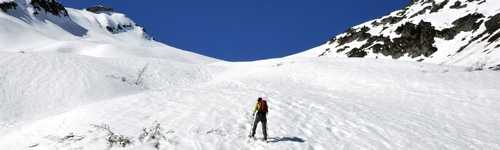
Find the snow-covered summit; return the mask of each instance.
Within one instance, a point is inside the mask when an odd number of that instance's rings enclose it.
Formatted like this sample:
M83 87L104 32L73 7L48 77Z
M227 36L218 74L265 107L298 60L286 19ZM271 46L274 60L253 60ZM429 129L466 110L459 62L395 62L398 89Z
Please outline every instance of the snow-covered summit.
M412 0L409 5L402 9L394 12L388 15L356 26L349 29L344 33L332 38L327 43L295 56L346 57L356 57L383 58L427 62L431 63L446 64L469 66L472 65L487 65L483 67L492 67L500 65L500 1L496 0Z
M177 86L204 78L198 76L199 65L217 61L218 60L175 48L153 40L145 33L143 27L139 26L124 14L116 12L97 13L85 10L66 8L55 0L1 0L0 5L0 121L0 126L8 122L15 124L23 120L34 119L73 108L79 106L109 98L132 94L144 90L138 86L130 86L137 71L146 66L150 68L156 68L159 64L172 70L156 73L152 75L161 79L161 83L170 83L166 85L152 83L151 88L165 88L173 85ZM185 77L191 80L181 80Z
M119 57L123 56L146 57L150 57L168 59L191 63L203 63L215 61L214 59L171 47L162 43L157 42L148 36L143 27L139 26L124 14L113 11L108 11L105 13L96 13L95 9L79 10L65 7L55 0L2 0L0 4L1 9L0 14L0 51L17 52L21 51L26 52L52 52L69 53L99 57ZM98 10L103 11L103 7Z

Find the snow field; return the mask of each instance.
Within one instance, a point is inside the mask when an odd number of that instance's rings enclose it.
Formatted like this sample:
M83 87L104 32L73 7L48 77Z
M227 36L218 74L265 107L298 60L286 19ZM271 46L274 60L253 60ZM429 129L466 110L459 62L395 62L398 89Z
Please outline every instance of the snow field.
M107 124L116 132L134 138L139 134L142 128L148 127L157 121L166 131L172 131L162 143L161 149L499 149L500 135L499 106L499 95L498 72L468 72L464 68L404 62L363 59L305 59L280 59L252 62L235 63L219 62L206 65L205 70L200 75L208 78L183 84L198 77L184 78L188 80L165 86L157 86L139 93L121 96L79 107L73 110L19 127L19 131L12 132L0 138L0 147L11 149L23 149L30 145L38 145L30 149L106 149L107 145L104 137L93 129L89 124ZM258 96L267 96L269 100L270 112L268 116L268 124L270 143L248 141L246 137L249 133L251 120L250 113ZM71 133L86 137L83 141L59 142L47 137L62 137ZM136 141L125 149L147 149L153 146ZM262 137L259 126L256 136ZM152 81L163 78L155 78L148 83L163 83Z

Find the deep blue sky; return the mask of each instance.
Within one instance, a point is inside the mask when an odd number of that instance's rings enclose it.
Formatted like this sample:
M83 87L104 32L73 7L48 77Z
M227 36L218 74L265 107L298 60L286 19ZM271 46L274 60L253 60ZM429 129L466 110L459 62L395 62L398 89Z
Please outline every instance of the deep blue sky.
M118 11L126 14L138 24L145 27L148 33L157 40L178 48L225 60L236 61L253 60L285 56L303 51L322 44L331 37L344 31L349 27L383 16L406 5L410 0L139 0L86 0L82 1L68 0L58 0L68 7L77 8L85 8L92 5L101 4L111 7Z

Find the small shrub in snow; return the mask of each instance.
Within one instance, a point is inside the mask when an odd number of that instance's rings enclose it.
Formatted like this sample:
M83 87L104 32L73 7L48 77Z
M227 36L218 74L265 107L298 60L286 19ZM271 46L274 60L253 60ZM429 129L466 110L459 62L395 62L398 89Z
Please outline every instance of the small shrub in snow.
M153 144L151 145L157 149L161 149L160 148L162 141L167 141L166 134L174 133L172 132L174 131L169 131L165 133L163 133L163 129L162 129L160 124L159 123L155 123L155 125L149 128L143 128L143 130L141 134L139 136L139 141L143 142L144 143L148 143Z
M144 75L149 65L147 63L144 67L143 65L143 69L142 67L138 72L136 80L134 83L136 85L142 86L143 85Z
M106 75L106 77L114 79L119 80L122 82L126 83L130 85L141 86L139 87L145 88L144 81L145 75L148 68L148 64L147 64L144 66L138 71L136 76L132 76L114 75L115 74L110 75Z
M132 140L130 138L123 135L114 133L107 124L102 124L104 125L91 125L94 127L100 130L107 132L106 138L108 143L108 146L111 147L117 146L121 147L125 147L132 144Z

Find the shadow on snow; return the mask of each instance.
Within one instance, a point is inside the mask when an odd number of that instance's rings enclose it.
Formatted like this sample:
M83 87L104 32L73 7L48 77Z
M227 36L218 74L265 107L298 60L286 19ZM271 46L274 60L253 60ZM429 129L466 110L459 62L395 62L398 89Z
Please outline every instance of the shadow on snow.
M267 141L271 143L282 142L293 142L304 143L305 141L304 139L297 137L272 137L274 138L269 138L269 141Z

